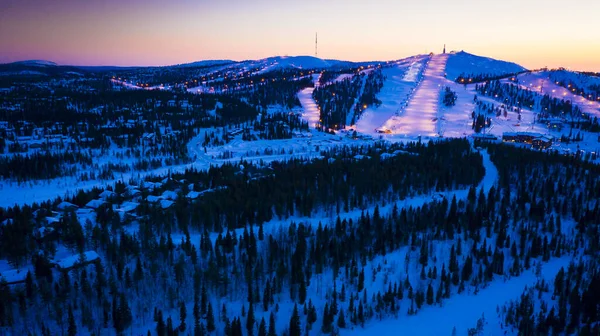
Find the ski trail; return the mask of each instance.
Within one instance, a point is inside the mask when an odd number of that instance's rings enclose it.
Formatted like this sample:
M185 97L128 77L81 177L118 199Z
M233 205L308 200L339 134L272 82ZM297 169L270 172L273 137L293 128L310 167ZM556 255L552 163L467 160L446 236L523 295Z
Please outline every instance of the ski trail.
M434 137L438 135L438 118L441 86L441 82L444 78L445 67L449 54L433 55L426 64L423 79L416 89L407 106L402 113L387 120L381 129L396 134L415 136L421 136Z
M426 58L423 56L418 56L397 64L389 68L383 69L383 73L386 77L383 87L377 96L381 100L382 104L378 107L372 106L363 111L359 119L356 121L355 128L358 132L366 134L377 135L377 131L385 122L405 108L410 97L422 77Z
M312 95L315 89L318 85L321 74L317 75L314 75L313 78L314 87L309 87L302 90L297 94L303 109L302 118L309 123L309 128L314 129L320 122L320 112L317 104L314 99Z

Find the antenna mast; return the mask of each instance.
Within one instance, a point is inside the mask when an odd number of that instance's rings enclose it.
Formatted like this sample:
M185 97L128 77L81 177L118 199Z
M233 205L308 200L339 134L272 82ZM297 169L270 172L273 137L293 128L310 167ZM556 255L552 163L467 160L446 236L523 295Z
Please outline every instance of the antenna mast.
M317 57L318 53L318 34L316 31L315 36L315 57Z

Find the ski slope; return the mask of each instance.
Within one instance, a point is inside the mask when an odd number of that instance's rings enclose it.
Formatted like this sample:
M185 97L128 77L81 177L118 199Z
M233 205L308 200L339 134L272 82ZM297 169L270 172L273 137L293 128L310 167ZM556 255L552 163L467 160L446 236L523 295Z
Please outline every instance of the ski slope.
M394 116L384 123L382 129L395 135L434 137L438 135L438 125L437 121L439 109L440 101L441 82L444 78L446 63L448 58L448 54L432 55L427 62L423 77L423 79L416 89L404 111L398 116Z
M368 134L375 134L377 129L384 125L384 123L405 108L408 100L413 92L423 72L424 65L427 58L424 56L416 56L401 61L397 63L392 67L381 70L386 78L382 89L377 96L383 103L378 107L372 106L363 111L360 118L356 123L355 128L357 132Z
M301 104L303 110L302 114L302 118L309 123L309 128L314 129L320 122L320 113L319 108L313 97L313 94L315 87L318 87L321 74L313 75L313 79L314 87L309 87L302 90L298 93L298 98Z
M591 101L568 90L568 89L556 84L554 81L549 79L547 72L536 72L534 73L530 73L519 75L517 78L521 87L528 88L533 91L542 94L542 95L547 94L555 98L569 100L574 104L578 105L582 112L593 116L600 117L600 101Z

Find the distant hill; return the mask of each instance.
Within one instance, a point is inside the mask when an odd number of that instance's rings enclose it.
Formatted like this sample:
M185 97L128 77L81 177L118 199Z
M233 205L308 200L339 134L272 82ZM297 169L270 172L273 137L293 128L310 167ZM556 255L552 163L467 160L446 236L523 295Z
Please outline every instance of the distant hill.
M10 64L17 65L38 66L55 66L59 65L55 63L55 62L43 60L27 60L23 61L20 61L12 63L8 63Z

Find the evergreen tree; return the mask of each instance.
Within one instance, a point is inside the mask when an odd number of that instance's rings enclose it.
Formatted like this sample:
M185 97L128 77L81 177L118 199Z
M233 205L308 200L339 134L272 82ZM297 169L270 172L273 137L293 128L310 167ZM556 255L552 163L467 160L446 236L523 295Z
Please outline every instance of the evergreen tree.
M302 331L300 323L300 319L297 306L296 303L294 306L293 313L290 320L289 329L289 336L301 336L301 331Z
M344 314L343 309L340 309L339 316L338 314L337 326L341 329L342 329L346 328L346 324Z
M68 316L68 335L71 336L76 336L77 334L77 328L75 320L73 313L72 307L70 306L69 305Z
M267 330L266 323L264 317L261 320L259 327L258 334L258 336L267 336Z
M247 315L246 324L246 329L248 333L248 336L252 336L253 335L255 319L254 314L253 304L251 302L250 304Z
M213 332L216 328L212 305L209 301L207 311L207 325L206 327L208 332Z
M186 321L185 323L187 316L187 310L185 305L183 301L181 301L180 304L180 323L179 328L180 332L184 332L186 328Z
M275 319L273 312L271 312L270 315L269 319L268 336L277 336L276 332Z

